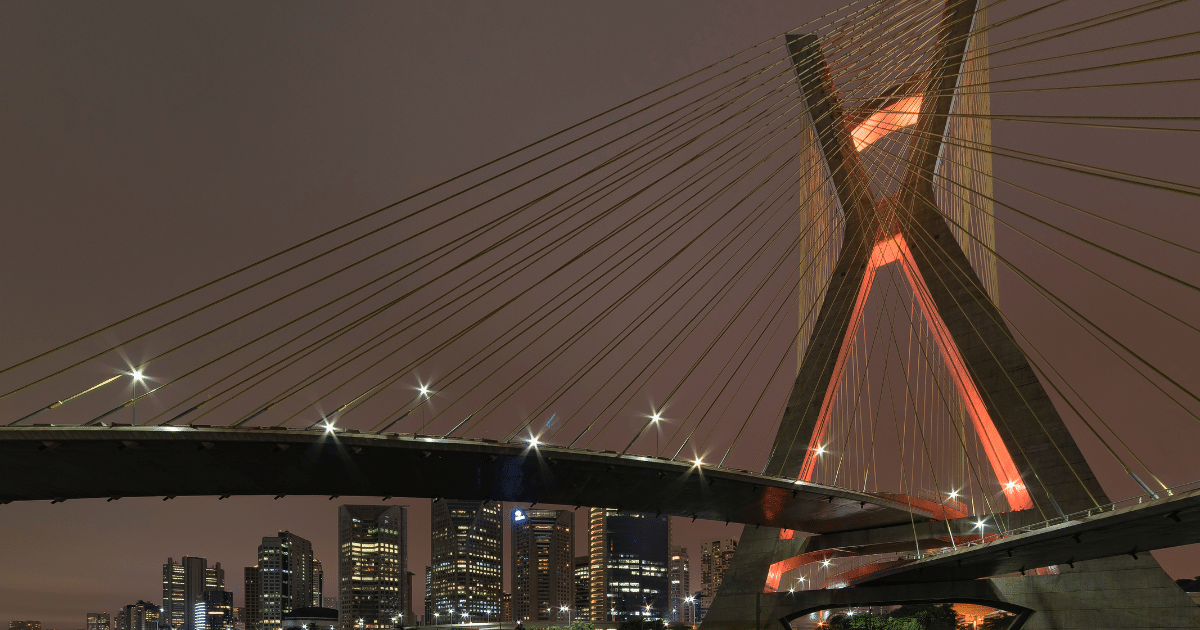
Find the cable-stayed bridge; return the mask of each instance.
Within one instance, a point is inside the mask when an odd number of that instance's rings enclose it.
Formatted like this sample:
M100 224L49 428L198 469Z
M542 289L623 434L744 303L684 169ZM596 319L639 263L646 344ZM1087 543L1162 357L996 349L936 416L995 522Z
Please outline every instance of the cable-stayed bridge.
M1055 112L1037 97L1185 88L1195 78L1169 64L1192 57L1190 32L1171 31L1045 53L1049 45L1090 34L1110 35L1181 3L1155 2L1095 10L968 0L853 3L445 182L3 369L0 501L212 494L431 496L589 505L744 523L742 546L704 623L715 628L785 625L836 607L925 602L985 603L1015 613L1023 627L1192 627L1199 614L1145 552L1195 541L1195 466L1161 461L1144 440L1147 414L1163 419L1155 430L1194 441L1198 384L1160 340L1186 355L1198 332L1187 308L1198 289L1188 267L1197 245L1136 213L1076 199L1078 188L1193 210L1200 188L1140 164L1123 166L1106 153L1078 157L1059 144L1042 153L999 135L1008 128L1047 127L1077 134L1138 133L1191 141L1196 118L1154 111L1140 98L1128 109ZM1133 500L1113 503L1092 469L1117 469Z

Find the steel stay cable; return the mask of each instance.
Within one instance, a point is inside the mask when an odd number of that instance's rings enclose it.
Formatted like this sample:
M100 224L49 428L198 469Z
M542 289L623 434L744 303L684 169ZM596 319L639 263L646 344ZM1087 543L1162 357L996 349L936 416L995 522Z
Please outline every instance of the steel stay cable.
M438 298L434 300L436 303L437 299L440 299L446 295L455 291L455 290L460 287L455 287L455 288L448 292L443 294L443 295ZM518 235L522 233L526 230L530 228L530 226L527 226L524 228L519 232L516 234ZM511 240L512 237L507 237L504 239L502 239L501 243L506 242L509 240ZM487 228L488 226L489 225L485 225L478 228L476 229L479 230L483 230ZM437 310L441 310L441 309L446 307L448 305L443 305L443 307L441 307ZM541 221L535 221L532 225L536 225L536 224ZM462 244L459 244L461 245L455 247L455 249L462 246ZM418 287L418 291L421 288L423 288L424 284L422 287ZM515 212L516 212L520 210L520 208L516 211L512 211ZM475 277L476 277L480 274L477 273ZM401 296L403 297L407 297L408 294L405 295L407 296ZM493 247L497 246L495 245L491 246ZM380 335L376 335L376 339L378 336ZM563 205L560 205L560 209L562 206ZM426 283L426 285L429 284L430 283ZM461 287L462 285L460 284L459 286ZM578 194L575 196L578 197ZM497 276L493 276L493 278L495 277ZM364 342L364 344L366 343L368 342ZM362 344L360 344L360 348ZM412 291L415 292L415 291L416 290ZM425 316L428 317L428 316L429 315ZM394 324L393 328L395 326ZM578 193L581 194L583 193ZM412 293L411 291L410 294ZM461 295L460 298L462 297ZM511 212L510 214L512 214ZM508 216L507 214L506 216ZM476 257L478 257L477 255ZM481 271L480 273L482 273ZM423 317L422 319L424 319ZM381 332L380 334L382 334ZM369 339L368 341L370 341ZM352 350L351 352L353 352ZM345 356L344 354L343 356ZM485 270L486 272L486 269Z
M471 415L476 418L475 422L467 429L469 430L483 420L487 416L482 412L486 407L491 406L506 390L513 390L502 400L497 404L502 404L518 391L521 386L522 381L528 382L527 376L537 367L537 375L543 370L555 359L563 353L572 345L580 339L585 334L597 325L601 318L605 317L626 300L638 289L642 286L654 275L662 268L665 268L665 264L656 269L653 273L637 283L635 287L623 295L619 300L612 303L606 307L599 317L595 318L583 329L573 334L571 338L561 344L550 353L548 357L543 359L533 366L532 366L524 373L513 381L513 383L497 394L490 400L482 405L478 410ZM635 328L639 320L644 321L643 317L649 312L658 310L654 304L664 303L676 294L684 286L698 275L699 271L715 260L715 256L718 255L734 241L731 238L730 241L724 245L711 257L706 260L703 258L695 263L691 268L684 273L688 278L675 281L675 290L671 293L657 298L649 305L629 324L627 325L625 329L618 334L618 339L627 336L627 332ZM763 216L767 210L765 207L758 215L750 215L741 221L746 224L737 234L733 235L735 239L739 233L743 232L756 222L758 217ZM529 425L523 420L517 423L518 425L516 429L508 433L506 438L502 441L506 442L510 440L523 429L522 425ZM545 404L545 402L528 415L534 419L539 415L540 411ZM489 378L504 365L500 365L484 379ZM560 429L568 424L570 420L569 418L559 425ZM606 347L615 343L610 341ZM716 225L716 223L705 230L710 229ZM745 242L738 250L740 252L741 248L745 246ZM593 358L589 363L598 359ZM756 232L762 230L761 226ZM577 308L582 307L581 303ZM725 241L724 237L720 240ZM763 206L760 203L760 208ZM701 261L704 264L701 266ZM602 347L602 352L605 350ZM514 355L510 360L517 355ZM460 396L460 401L463 396ZM642 258L640 256L638 260ZM746 221L753 220L750 222Z
M123 406L127 406L143 397L147 396L160 390L168 385L185 377L217 361L262 339L279 330L316 312L364 288L389 276L397 273L409 265L415 263L428 256L431 256L445 246L442 246L430 252L429 252L406 264L385 274L379 278L377 278L329 302L322 306L312 310L305 314L292 320L286 324L275 329L266 334L259 337L215 359L190 372L152 390L130 401L126 402ZM460 242L448 251L439 256L433 260L420 267L416 270L418 272L427 267L434 262L441 259L460 248L465 246L489 230L496 225L514 216L529 206L523 206L500 217L492 220L468 232L465 236L469 236L473 234L475 235L464 241L459 239ZM324 321L286 342L282 345L285 345L294 341L299 337L304 335L318 327L327 323L334 318L343 314L351 309L360 305L370 298L380 294L384 291L407 278L400 278L374 293L366 298L347 308L332 317L328 318ZM354 323L342 329L337 336L349 331L353 326L363 322L371 317L396 304L416 292L416 289L398 298L393 300L384 306L361 318ZM476 259L505 243L524 233L530 227L526 225L526 227L507 237L498 242L488 246L467 260L468 263L475 259ZM193 398L204 390L203 389L189 397L182 402L175 405L162 412L150 420L151 421L160 416L163 415L172 408L178 407L180 405ZM617 158L613 158L596 167L587 173L588 174L599 169L616 159ZM417 289L418 290L430 283L426 283ZM225 392L221 392L218 396L230 390L226 389ZM233 373L235 374L241 370L239 369ZM645 142L653 141L653 137L651 139ZM192 408L189 412L196 409ZM215 408L209 411L215 411ZM534 202L530 202L530 205ZM192 421L194 424L195 420ZM116 408L120 409L121 407Z
M979 464L968 457L969 468L988 510L994 517L997 512L991 503L991 499L984 488L983 476ZM909 326L912 332L916 332L916 309L915 304L911 304L912 310L906 309L905 313L909 321ZM930 365L932 360L927 351L927 344L918 343L914 346L921 350L921 355L917 358L924 358L925 365ZM939 383L937 387L938 393L946 410L950 412L949 401ZM964 450L968 447L965 434L959 431L955 425L955 434ZM897 344L899 343L894 334L895 324L893 314L889 314L890 329L893 336L892 340ZM908 378L908 370L902 370L902 374L905 378L906 390L911 394L911 385ZM889 275L892 279L892 286L896 285L894 269L890 269L891 265L887 265L889 269ZM1034 501L1035 506L1044 518L1046 512ZM916 414L915 402L906 395L906 401L910 401ZM917 293L917 287L911 287L914 299ZM976 433L976 442L983 439ZM921 429L921 437L924 444L923 427ZM929 459L928 449L926 445L926 455ZM909 348L912 349L913 345L910 340ZM902 306L903 299L897 302ZM1031 464L1029 469L1034 470ZM1043 483L1043 492L1046 490ZM902 260L900 264L906 264ZM918 421L921 416L917 416Z
M736 446L749 421L752 416L753 409L750 415L749 413L746 418L731 444L727 450L721 461L723 463ZM727 410L733 399L737 394L736 390L733 397L728 400L725 409L718 417L723 417L725 410ZM880 322L877 321L876 329L874 335L877 336L880 328ZM784 358L780 360L780 366L783 360L785 360L790 353L785 353ZM872 341L872 354L874 349L874 345ZM762 394L760 394L759 400L761 403ZM857 410L857 403L854 409ZM745 381L745 376L743 379L743 384ZM762 391L765 393L766 388ZM757 401L755 407L757 409ZM779 366L775 369L778 370ZM860 383L860 389L861 387L861 381ZM746 377L748 377L748 372ZM840 469L840 462L839 467ZM835 479L836 481L836 474Z
M815 304L810 308L810 312L808 316L806 316L806 322L808 317L811 317L812 313L816 306L816 304ZM815 338L817 333L815 330L813 334ZM716 399L714 399L713 404L715 404ZM703 416L700 421L703 422ZM802 329L804 324L802 324L801 327ZM711 410L711 403L709 409ZM857 193L853 193L851 194L856 194L857 197ZM711 434L711 428L710 430L710 436ZM707 415L707 411L706 414L704 415ZM832 321L831 324L832 326ZM686 439L685 442L686 444Z
M548 398L540 404L533 412L529 414L531 418L536 418L555 402L581 379L583 375L592 369L615 348L620 343L629 336L638 323L653 308L655 303L668 301L679 289L678 287L675 291L665 297L661 297L657 299L632 321L610 341L606 345L597 356L590 360L585 365L581 367L562 385L552 394L552 398ZM744 268L736 274L725 285L718 293L718 297L714 298L705 309L693 316L693 321L698 317L702 318L706 317L706 313L712 310L728 291L747 270ZM747 241L744 242L734 253L729 260L722 264L721 268L714 273L710 275L708 280L696 291L697 295L714 278L735 258L740 254L742 249L763 229L770 223L764 222ZM560 424L554 431L548 439L552 439L561 430L566 427L569 421ZM746 264L749 265L758 259L765 250L760 249ZM504 441L509 441L524 428L519 426L516 432L512 432ZM692 269L696 269L695 273L690 273L689 282L704 268L702 267L697 270L695 264ZM692 299L689 298L686 302L677 309L676 314L680 313ZM550 364L548 360L539 368L538 373ZM758 212L760 216L766 213L768 207ZM768 241L768 245L773 242L778 235L778 233ZM739 233L744 232L752 224L747 224ZM690 321L684 325L685 329L692 325ZM711 259L703 264L706 266L711 263ZM565 348L560 351L556 351L556 354L561 354ZM512 394L511 392L504 400L506 401ZM524 374L518 381L524 380ZM759 208L763 208L763 204L760 204ZM722 250L728 246L722 246ZM753 215L748 215L749 219ZM756 221L758 217L753 217ZM733 242L731 238L730 244Z
M51 406L53 407L49 407L52 408L57 406ZM71 398L76 397L78 396L74 396ZM70 398L67 399L70 400ZM91 388L94 389L96 388ZM111 378L110 380L112 380Z
M609 419L604 425L602 425L601 431L602 433L604 427L607 427L616 417L614 413L614 416ZM608 406L606 406L605 410L606 412L608 408L612 406L611 400ZM589 440L588 444L595 440L594 436L593 438ZM797 156L793 156L793 158L790 158L789 161L796 159ZM585 433L587 430L589 429L585 429ZM605 412L600 412L603 413ZM593 423L595 422L594 420ZM589 427L590 429L590 424Z
M580 258L585 254L589 252L596 247L601 243L604 242L604 241L600 241L600 243L598 243L594 244L587 249L582 253L578 255L566 264L559 268L555 270L551 276L547 276L547 278L551 277L552 275L556 274L567 266ZM388 379L376 386L376 387L380 387L381 386L385 387L388 386L384 383L390 384L390 382L394 382L395 378L399 378L400 372L397 372L395 376L394 376L390 379ZM473 323L472 328L482 322L489 318L496 313L500 309L497 309L488 314L484 319L480 320L474 324ZM529 287L531 288L527 289L519 295L522 295L532 289L534 287ZM620 229L623 229L632 223L628 222ZM515 300L517 298L513 298L513 299L506 303L505 306ZM460 334L461 335L457 335L453 338L456 339L462 335ZM610 236L605 238L604 240L606 241L607 239L611 237L611 234ZM443 346L439 346L439 349L445 346L445 344L441 345ZM562 244L560 243L560 244L555 246L556 248ZM359 375L355 375L355 377L352 377L352 379L357 377ZM372 366L373 366L379 363L377 361L376 364L372 364ZM402 372L406 372L408 370L407 369L402 371ZM613 210L620 206L617 206L612 209ZM363 373L361 372L361 370L359 374ZM546 252L547 254L550 252ZM616 232L612 233L615 234L615 233ZM503 308L503 307L504 306L500 307ZM376 388L371 388L374 389Z
M1044 224L1054 229L1083 242L1112 255L1127 261L1139 267L1168 279L1174 280L1178 283L1189 288L1200 290L1200 287L1196 287L1182 280L1177 279L1165 273L1144 265L1132 259L1126 257L1104 247L1077 236L1069 232L1064 231L1052 224L1046 223L1035 217L1017 209L1010 205L995 199L978 191L975 191L963 186L973 193L989 199L995 203L999 203L1005 207L1026 217ZM1157 374L1170 382L1194 400L1200 403L1200 398L1197 398L1195 394L1192 393L1169 377L1162 373L1151 365L1137 354L1132 352L1125 346L1110 335L1101 328L1095 327L1099 330L1109 339L1118 345L1132 356L1133 356L1152 370ZM1025 274L1018 269L1013 264L1000 254L972 235L972 239L976 241L981 246L998 259L1003 261L1005 265L1016 272L1020 275L1024 276ZM1016 228L1002 219L997 219L1015 231L1040 244L1054 252L1054 250ZM1148 302L1146 303L1190 328L1195 328L1167 312L1160 309L1156 306ZM1068 258L1063 257L1068 261L1080 266L1090 273L1111 284L1112 282L1096 274L1089 269L1076 263ZM1200 421L1200 417L1198 417L1176 400L1176 404L1199 421ZM1139 297L1127 291L1118 285L1114 284L1114 286L1129 294L1135 298L1141 300ZM1079 313L1071 307L1055 295L1055 300L1060 301L1074 312ZM961 229L966 229L948 217L946 217L946 220L952 222ZM1049 291L1031 279L1030 280L1044 291ZM1173 400L1176 399L1165 392L1162 392ZM1092 326L1096 326L1085 318L1084 319ZM1134 369L1141 375L1141 371ZM1052 295L1054 295L1052 292L1048 292Z
M456 177L451 179L446 181L452 181L455 179L457 179L471 172L473 172L476 170L478 170L484 166L487 166L487 164L486 164L482 166L472 170L473 171L468 171L468 172ZM659 88L647 94L651 94L667 87L670 85L674 85L673 84L686 78L687 77L685 77L671 83L666 86L663 86L663 88ZM566 131L566 130L563 130L563 132L559 132L553 135L538 141L532 144L537 144L545 140L560 134ZM218 282L223 279L225 278L223 276L223 278L213 281L213 283L210 283L206 285L202 285L205 286L211 286L211 284ZM7 371L13 367L17 367L15 365L5 369L4 370L0 370L0 373ZM264 261L259 261L261 262L265 262L265 260L269 260L269 259L274 257L275 256L280 255L284 252L280 252L281 253L272 256L267 259L264 259ZM493 163L500 160L501 159L503 159L503 157L508 157L506 156L502 156L502 158L498 158L498 159L488 163L489 164ZM320 238L322 236L314 237L314 238L315 239L310 239L310 241L305 241L307 242L300 244L302 245L316 239L316 238ZM603 113L601 114L596 116L591 119L588 119L589 121L600 116L604 114ZM367 217L362 217L359 219L355 220L355 222L366 218ZM444 184L439 184L433 187L434 188L436 188ZM426 192L427 191L423 191L422 193L418 193L417 195L413 195L415 196L413 197L418 196L424 192ZM567 130L568 130L577 126L580 126L578 125L574 125L576 126L569 127ZM290 249L293 249L300 246L301 245L297 245ZM34 357L34 359L35 359L45 355L39 355L39 357ZM336 229L332 231L336 231L342 228L336 228ZM261 263L253 263L255 264L250 266L253 266ZM149 310L153 310L153 308L157 308L158 307L153 307ZM751 47L751 48L747 50L752 50L754 47ZM241 273L239 272L234 272L234 275L236 275L236 273ZM761 45L763 44L761 44L754 46L756 47ZM516 152L518 152L524 149L520 149ZM617 108L612 108L615 109L620 107L622 106L618 106ZM199 288L194 290L192 291L199 290ZM172 301L175 299L179 299L177 298L173 298ZM289 251L291 250L285 250L285 252ZM122 322L124 321L129 321L127 320L122 320ZM581 125L585 123L579 123ZM81 341L84 338L80 338ZM118 325L116 324L114 324L113 326ZM33 359L28 360L30 361L33 360ZM74 342L69 342L72 343L76 343ZM697 71L697 73L699 72L701 71ZM611 111L613 110L609 110L607 111ZM583 121L586 123L587 121ZM528 146L532 146L534 145L530 145ZM366 216L370 216L372 215L368 215ZM95 334L97 333L93 333L91 334ZM8 394L4 395L7 396ZM622 107L624 105L623 103ZM430 189L431 191L432 189L432 188ZM136 317L136 316L137 315L133 316ZM117 323L120 324L118 323L122 323L120 322ZM53 352L53 351L54 350L50 351ZM714 66L716 65L715 63ZM690 76L692 75L687 75ZM638 99L633 99L636 100ZM399 203L401 202L396 202ZM230 276L225 276L228 277ZM202 288L204 287L199 287ZM96 331L99 332L101 331ZM736 56L735 54L734 56ZM712 67L711 65L710 67ZM695 74L694 72L693 74ZM639 98L641 98L640 96ZM631 100L630 102L632 102ZM606 111L605 113L607 113ZM514 153L516 153L515 151ZM509 155L511 155L510 153ZM393 205L395 205L394 203ZM354 223L353 221L352 223ZM348 223L347 225L349 225ZM180 297L182 297L181 295ZM89 336L91 336L90 334ZM76 341L78 341L77 339ZM69 343L68 345L70 345ZM65 347L64 345L63 347ZM28 362L27 360L26 362ZM20 365L19 363L18 365Z
M1025 396L1017 387L1008 373L1004 372L1006 378L1013 389L1021 399L1026 408L1032 415L1059 455L1074 475L1094 503L1098 504L1091 491L1083 482L1078 473L1054 440L1049 434L1037 413L1033 410ZM1017 440L1015 444L1028 464L1036 479L1042 484L1043 490L1057 510L1057 504L1041 479L1040 475L1030 462L1024 448ZM950 296L955 302L956 307L965 315L965 310L953 293L946 281L936 269L932 270L944 287L950 292ZM910 225L915 226L911 234L915 236L929 240L930 236L925 228L919 225L910 223ZM894 156L898 162L911 166L916 166L909 157ZM908 181L900 182L901 190L906 190L910 194L919 194L909 188ZM986 342L984 346L995 361L1000 361L996 357L994 351ZM1012 431L1008 424L1007 419L1002 414L998 415L1011 435ZM970 279L954 277L954 279L961 285L968 285ZM939 212L948 221L959 227L959 229L966 230L962 226L945 215ZM979 378L974 374L975 370L970 364L966 364L967 369L971 373L973 378ZM979 334L974 322L968 319L967 321L975 332ZM991 400L991 395L985 390L980 390L980 393ZM930 249L936 254L941 252L935 245ZM920 275L920 270L914 269L909 272ZM1002 258L1000 255L989 248L990 251L998 258ZM906 265L910 263L902 258L901 262ZM927 299L932 303L932 297L927 295ZM960 183L958 185L964 188L969 188ZM979 241L973 234L971 236L974 240ZM946 340L947 343L953 343L953 340ZM943 188L945 191L945 185L943 182Z
M1005 371L1005 375L1009 383L1021 398L1026 408L1033 416L1042 430L1055 448L1059 455L1067 465L1094 503L1096 502L1090 491L1083 482L1074 468L1053 439L1049 434L1037 413L1032 408L1024 396L1017 388L1010 375ZM1057 508L1057 504L1041 479L1040 475L1037 470L1032 464L1022 444L1017 440L1015 444L1036 479L1042 487L1043 491L1052 503ZM911 194L917 194L909 188L907 181L910 175L907 169L903 178L897 178L895 175L894 166L886 167L892 175L893 179L898 181L901 188L901 193L907 192ZM891 156L898 162L912 168L918 168L910 157L898 155ZM909 261L903 257L900 261L905 267L908 273L915 275L918 277L923 277L919 269L909 269ZM999 414L1000 419L1004 424L1006 429L1012 434L1012 430L1003 414ZM978 378L973 367L969 364L965 365L974 380ZM955 304L959 311L965 314L965 310L951 292L951 297L955 300ZM934 272L938 279L949 291L950 289L946 282L936 270ZM984 345L992 356L993 360L998 360L995 356L994 351L985 343ZM954 278L961 284L966 285L970 280L963 278ZM991 401L991 395L985 390L980 390L981 394ZM926 237L929 235L915 231L913 234L920 237ZM948 408L948 403L945 399L939 387L939 393L943 398L943 404ZM933 304L932 296L927 295L925 300ZM968 321L978 335L978 332L973 321ZM941 343L954 343L953 339L945 339ZM944 179L941 180L943 189L945 189ZM895 274L895 270L889 269L889 273ZM941 137L944 142L946 137L944 134ZM1041 512L1041 507L1037 505L1035 500L1035 504ZM918 287L913 287L914 291L918 291ZM926 355L926 364L930 361ZM920 349L925 352L923 344ZM910 322L913 316L909 313ZM916 226L923 230L923 226ZM915 136L911 140L916 141ZM961 225L959 229L965 229ZM947 221L951 220L946 216ZM915 146L910 143L910 147Z
M4 394L0 395L0 400L8 397L31 386L63 373L70 370L113 350L138 340L180 321L209 308L247 291L253 288L261 285L275 278L279 277L308 263L341 249L367 237L375 234L383 230L393 226L413 216L447 201L456 197L466 192L500 177L524 166L545 156L569 145L572 144L611 126L615 125L635 115L652 107L658 103L654 104L627 116L601 128L574 140L566 145L564 145L532 160L525 162L502 173L477 184L436 202L431 205L414 212L390 223L375 229L365 234L355 238L323 253L291 267L250 285L232 293L214 302L212 302L183 316L177 318L143 333L112 347L69 366L25 385L17 389ZM182 297L190 294L217 283L241 272L243 270L240 270L228 275L201 286L166 302L135 315L120 321L107 327L94 332L51 350L26 360L22 362L8 367L9 368L0 369L0 374L30 362L54 352L60 349L67 347L85 339L94 336L132 319L156 309L163 305L167 304L181 298ZM332 231L316 236L290 248L264 259L258 263L255 263L243 269L248 269L257 265L284 254L297 248L301 247L306 244L310 243L327 235L342 229L343 228L334 228ZM346 227L353 224L380 213L412 198L419 196L428 191L423 191L398 202L391 204L353 221L347 224ZM537 179L566 165L604 147L609 143L596 148L581 155L538 176ZM467 212L463 212L453 217L434 226L434 228L438 227L464 214ZM476 170L483 168L497 161L504 159L508 155L504 156L477 168ZM652 93L669 86L684 79L679 79L651 92ZM469 171L446 181L452 181L475 171ZM593 119L589 119L572 127L567 128L567 130L586 123ZM134 368L140 368L149 362L143 362ZM732 70L732 69L720 72L717 76L724 74ZM768 51L759 55L760 57L770 53L772 51ZM93 387L82 393L96 389L96 387ZM604 115L604 113L598 114L595 118ZM518 189L526 184L522 184L517 187ZM506 193L516 189L516 188L506 191ZM429 231L433 229L432 227L424 231ZM409 240L416 237L411 237L405 240ZM524 149L520 149L514 153L519 152ZM247 316L254 313L252 312L245 315ZM542 142L540 141L533 143L536 144ZM71 399L78 397L76 396L72 396ZM707 80L700 83L702 84L708 81ZM766 44L772 40L767 40ZM620 105L616 108L622 107ZM197 339L193 339L194 342ZM303 288L308 288L307 286ZM701 72L702 70L697 72Z
M745 177L755 170L767 159L780 149L777 149L771 153L768 157L762 160L747 172L738 177L735 181L730 183L725 186L711 197L710 199L705 201L699 209L706 207L714 201L719 196L723 194L733 187L733 186L739 182ZM679 250L681 251L677 252L657 269L653 273L652 275L657 274L659 270L664 268L680 254L684 250ZM704 231L706 232L717 224L715 223L707 229ZM727 216L732 210L726 212L722 217ZM564 425L570 421L569 417L564 423ZM692 242L694 243L699 237L698 235ZM746 158L744 157L737 162L739 163ZM781 130L775 133L777 135L784 130ZM684 247L684 249L687 249L691 243ZM731 166L729 170L733 170ZM639 286L644 283L639 283ZM785 130L788 127L784 127ZM719 218L718 222L721 220ZM778 173L778 168L777 171ZM772 176L773 177L774 173ZM769 182L769 177L768 180Z
M13 365L0 369L2 374L104 332L194 293L214 285L273 259L349 227L407 201L411 200L522 152L532 147L577 128L699 74L715 68L774 40L772 37L642 94L501 156L381 208L241 268L116 322ZM790 30L802 28L860 4L861 0L855 0ZM773 52L778 46L734 67L738 67ZM579 138L543 155L550 154L583 138ZM681 93L679 92L650 106L657 105ZM624 120L627 116L601 128L606 128ZM716 77L711 77L697 85L701 85ZM732 67L715 76L732 71ZM636 115L649 107L631 114Z
M758 260L762 251L760 254L756 254L747 264L748 265L742 268L726 285L726 286L715 300L712 301L708 307L706 307L706 311L711 312L729 291L740 279L743 276L749 271L749 266ZM809 225L804 230L793 242L793 244L798 244L803 237L815 224L814 222L809 222ZM780 234L775 234L763 249L764 253L767 246L768 248ZM577 441L584 434L582 433L574 439ZM700 317L707 317L707 314L701 312ZM803 274L807 275L807 269ZM585 429L584 433L585 433L590 429ZM762 282L766 282L764 278ZM575 444L573 440L572 445ZM761 287L761 281L759 286ZM721 370L723 373L724 369ZM673 441L673 437L671 441Z
M70 400L70 398L67 399ZM111 378L110 380L112 380ZM94 389L95 389L95 388L94 387ZM89 389L89 391L90 391L90 390Z

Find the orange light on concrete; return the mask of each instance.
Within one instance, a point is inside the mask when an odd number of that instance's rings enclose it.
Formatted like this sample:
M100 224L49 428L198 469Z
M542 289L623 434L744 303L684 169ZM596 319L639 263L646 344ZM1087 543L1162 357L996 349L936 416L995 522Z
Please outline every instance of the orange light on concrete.
M856 150L860 152L875 141L894 131L916 124L921 109L923 97L920 95L905 98L874 113L854 129L851 134Z
M910 249L901 233L877 242L870 258L863 282L859 289L844 341L837 357L832 378L821 407L799 478L805 481L811 481L817 461L813 449L822 444L830 421L833 408L857 328L861 324L864 308L877 272L880 268L893 262L899 262L927 321L994 472L1003 485L1003 492L1011 510L1033 509L1034 505L1016 465L1001 438L961 354L939 314L924 279L918 271Z

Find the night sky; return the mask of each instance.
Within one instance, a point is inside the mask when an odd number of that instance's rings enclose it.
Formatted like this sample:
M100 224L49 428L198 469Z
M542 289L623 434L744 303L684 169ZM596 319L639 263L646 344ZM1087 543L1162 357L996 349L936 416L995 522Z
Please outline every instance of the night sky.
M482 163L838 7L844 2L674 0L651 3L468 2L371 4L273 3L4 3L0 11L0 200L5 221L0 233L1 366L7 366ZM0 620L33 619L60 630L81 628L87 612L109 611L140 599L161 601L161 563L187 554L220 561L240 606L242 567L253 564L259 539L284 528L311 540L326 572L326 593L336 594L336 505L378 502L378 498L270 497L180 498L165 502L159 498L0 505ZM1129 155L1103 165L1131 169L1152 155L1165 166L1156 176L1195 184L1195 137L1149 136L1135 143L1092 134L1054 139L1044 131L997 123L995 141L1087 162L1120 149ZM1120 197L1095 188L1074 201L1146 220L1138 225L1198 247L1196 203L1122 188ZM1196 426L1164 424L1134 441L1138 451L1163 462L1174 484L1195 479ZM1101 105L1123 113L1195 114L1200 95L1195 86L1121 96ZM1142 329L1138 339L1162 354L1154 355L1197 390L1196 335L1183 340ZM397 499L390 503L409 505L409 554L419 603L428 556L429 501ZM676 521L676 543L689 547L698 591L699 542L739 534L740 526ZM1155 553L1175 578L1200 574L1200 551L1186 549ZM997 172L1033 187L1084 183L997 163ZM1128 28L1152 38L1165 23L1200 23L1195 5ZM1157 255L1149 245L1134 243L1134 252L1196 280L1194 261ZM1119 469L1099 464L1096 473L1114 499L1136 490ZM1031 329L1067 356L1075 349L1029 306ZM1033 300L1002 276L1002 296L1018 312ZM1088 95L1055 95L1061 112L1089 105ZM1170 298L1173 313L1195 312L1196 298ZM996 99L993 110L1032 113L1021 102ZM1162 72L1182 77L1196 62L1183 59ZM1092 39L1040 54L1104 44ZM1078 438L1089 458L1099 451L1096 442ZM1081 374L1097 368L1080 353ZM1112 404L1140 407L1136 395ZM586 526L585 510L578 511L576 529ZM1141 411L1159 418L1161 408L1146 406Z

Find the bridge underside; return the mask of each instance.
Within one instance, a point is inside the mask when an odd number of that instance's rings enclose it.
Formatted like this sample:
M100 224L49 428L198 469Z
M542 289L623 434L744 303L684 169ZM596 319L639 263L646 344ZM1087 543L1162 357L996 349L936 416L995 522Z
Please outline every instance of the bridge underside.
M0 502L146 496L261 495L327 495L474 499L608 507L819 533L891 526L926 520L932 515L873 495L726 469L698 469L690 463L553 447L430 437L275 429L95 427L0 427Z

